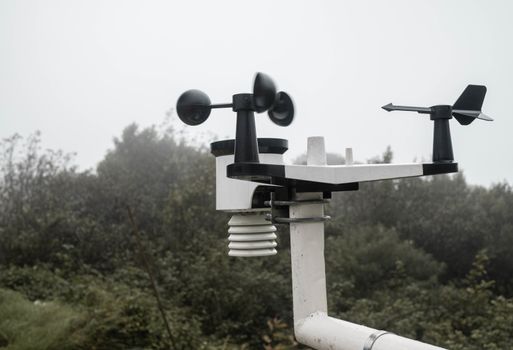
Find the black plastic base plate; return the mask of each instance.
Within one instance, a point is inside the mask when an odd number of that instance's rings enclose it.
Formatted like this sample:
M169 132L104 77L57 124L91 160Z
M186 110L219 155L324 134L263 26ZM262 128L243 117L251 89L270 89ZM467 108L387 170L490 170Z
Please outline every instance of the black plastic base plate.
M423 175L432 175L458 172L458 163L446 162L447 163L438 162L440 163L434 162L436 163L427 163L423 164Z

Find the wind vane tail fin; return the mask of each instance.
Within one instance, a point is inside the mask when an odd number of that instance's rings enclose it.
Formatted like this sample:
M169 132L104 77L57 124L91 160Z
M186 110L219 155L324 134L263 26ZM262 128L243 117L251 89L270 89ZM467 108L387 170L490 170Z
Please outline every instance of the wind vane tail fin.
M468 85L453 106L453 110L481 111L482 105L487 91L486 86L480 85ZM470 116L458 113L454 113L453 116L457 119L459 123L463 125L467 125L471 123L475 118Z

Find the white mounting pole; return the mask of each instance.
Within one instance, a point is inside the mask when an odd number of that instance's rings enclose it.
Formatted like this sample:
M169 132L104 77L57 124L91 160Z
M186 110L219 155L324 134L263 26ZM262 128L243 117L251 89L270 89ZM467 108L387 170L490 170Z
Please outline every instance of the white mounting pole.
M327 313L327 304L324 250L324 222L315 222L313 223L290 223L290 230L291 257L292 271L294 320L300 320L317 311ZM326 165L326 156L324 146L324 139L320 137L309 137L308 141L307 156L307 165ZM324 206L321 202L317 204L301 204L291 205L289 209L289 218L323 217ZM303 200L322 199L322 193L299 193L296 200Z
M401 337L385 331L377 330L360 325L332 318L327 315L327 304L324 247L324 222L297 222L290 224L291 257L292 271L294 322L294 328L296 339L301 343L319 350L447 350L442 348ZM322 199L322 193L302 193L297 195L296 199L299 203L290 206L289 212L290 218L303 218L322 217L324 213L324 205L320 203L301 203L299 201ZM308 138L307 165L326 165L326 156L324 148L324 140L321 136Z

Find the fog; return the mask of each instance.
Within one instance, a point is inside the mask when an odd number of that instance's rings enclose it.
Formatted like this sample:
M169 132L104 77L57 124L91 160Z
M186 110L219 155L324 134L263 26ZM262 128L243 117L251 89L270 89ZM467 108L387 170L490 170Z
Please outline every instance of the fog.
M328 152L343 153L346 147L353 147L354 159L362 161L380 154L390 145L398 162L429 160L431 156L433 126L428 117L411 113L387 113L379 107L388 103L425 106L437 104L452 104L468 84L481 84L489 87L482 111L494 118L494 122L476 121L467 127L451 122L455 158L471 184L489 185L501 181L513 182L513 121L510 104L513 100L513 20L513 1L477 1L257 1L26 1L3 0L0 4L0 138L17 133L26 136L40 129L45 147L76 153L75 160L81 169L93 169L125 126L133 122L143 127L160 124L170 115L168 122L189 137L204 140L234 137L235 115L229 110L215 110L204 124L194 127L183 126L172 109L179 95L187 89L197 88L207 92L213 102L230 102L233 93L250 92L255 71L265 72L274 78L279 88L288 92L296 102L296 119L290 127L282 128L271 123L265 114L256 116L258 136L288 138L290 143L289 160L306 151L306 137L324 135Z

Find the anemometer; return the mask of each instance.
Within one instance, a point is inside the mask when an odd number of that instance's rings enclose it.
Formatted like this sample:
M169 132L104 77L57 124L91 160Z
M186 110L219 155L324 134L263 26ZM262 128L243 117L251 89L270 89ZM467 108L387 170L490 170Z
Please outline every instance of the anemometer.
M294 117L294 105L289 95L283 91L277 92L276 87L272 79L268 76L262 73L257 73L254 81L253 94L241 93L232 95L232 103L216 104L211 104L210 98L203 92L199 90L189 90L183 93L178 100L176 109L179 117L185 124L192 125L198 125L206 121L209 116L212 109L223 108L230 108L237 113L236 125L235 152L235 162L259 162L259 156L256 133L254 112L261 113L267 111L270 119L277 125L282 126L286 126L290 125Z
M269 117L276 125L285 127L291 124L294 118L294 105L290 96L282 91L277 92L276 86L270 77L262 73L257 73L253 85L253 92L233 94L231 103L212 104L208 95L199 90L188 90L179 97L176 108L179 118L186 124L194 126L205 122L213 109L230 108L236 113L236 139L218 141L211 143L211 152L216 158L216 209L233 214L228 224L229 255L237 257L267 256L277 254L276 224L288 225L290 229L290 244L295 336L299 342L315 349L346 350L446 350L439 347L404 338L388 332L369 328L333 318L327 315L327 306L324 253L324 221L331 219L324 214L324 205L331 197L332 192L358 190L361 182L451 173L458 172L458 165L454 160L449 122L453 117L462 125L468 125L476 119L491 121L481 110L486 92L486 86L469 85L453 105L437 105L430 107L398 106L391 104L381 107L387 111L410 111L429 115L434 124L432 163L382 164L353 164L352 148L346 149L345 164L327 166L323 137L310 137L308 141L306 165L291 165L283 163L283 155L288 149L288 140L273 138L257 138L255 124L255 113L267 112Z

